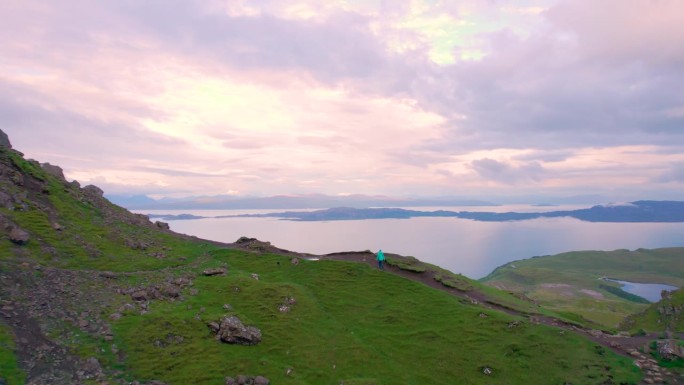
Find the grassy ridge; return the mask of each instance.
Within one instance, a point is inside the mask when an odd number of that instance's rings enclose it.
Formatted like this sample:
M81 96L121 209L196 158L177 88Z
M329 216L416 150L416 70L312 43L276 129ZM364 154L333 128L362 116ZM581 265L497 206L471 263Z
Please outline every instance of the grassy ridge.
M142 315L127 315L115 323L117 343L127 351L126 368L140 378L160 379L171 384L222 384L224 376L240 374L264 375L277 384L406 384L439 384L455 382L463 384L532 383L600 383L610 376L619 382L638 383L640 374L630 361L598 349L588 340L547 327L525 323L509 328L509 324L516 319L501 313L462 303L454 297L411 281L375 270L361 264L331 261L303 262L295 267L279 256L254 256L236 252L220 251L213 254L213 259L205 266L228 265L230 272L226 277L197 277L194 286L200 292L182 302L161 302L153 304L149 313ZM263 342L255 346L233 346L219 343L211 335L205 323L219 318L225 314L237 314L246 324L260 327L263 332ZM294 297L297 302L287 314L277 309L286 297ZM494 373L488 376L482 373L484 367L491 367ZM251 279L252 272L258 272L260 280ZM231 312L222 307L227 303L234 307ZM293 373L285 375L289 367Z
M560 312L570 312L608 327L616 327L626 316L643 311L649 305L640 303L635 298L627 297L618 284L598 279L605 276L620 280L644 283L661 283L681 287L684 283L684 248L664 248L650 250L640 249L633 251L625 250L572 252L511 262L498 268L481 281L498 288L521 292L547 308Z

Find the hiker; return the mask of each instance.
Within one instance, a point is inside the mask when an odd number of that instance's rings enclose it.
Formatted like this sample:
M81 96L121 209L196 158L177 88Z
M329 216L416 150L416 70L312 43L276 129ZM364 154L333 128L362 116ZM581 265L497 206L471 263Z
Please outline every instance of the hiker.
M380 249L377 254L377 256L378 266L380 270L384 270L383 262L385 261L385 257L383 251Z

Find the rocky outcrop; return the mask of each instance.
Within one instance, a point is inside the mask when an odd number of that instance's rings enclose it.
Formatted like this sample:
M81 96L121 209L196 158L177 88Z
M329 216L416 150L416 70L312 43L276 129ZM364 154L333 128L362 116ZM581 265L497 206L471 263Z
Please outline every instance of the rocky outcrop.
M51 163L41 163L41 168L48 173L56 177L62 181L66 182L66 180L61 167L54 165L49 164Z
M220 322L212 322L207 325L216 334L216 338L221 341L229 344L250 345L255 345L261 342L262 335L261 330L253 326L245 326L237 316L228 316L220 320Z
M5 132L1 130L0 131L0 146L2 146L7 148L12 149L12 146L10 142L9 138Z

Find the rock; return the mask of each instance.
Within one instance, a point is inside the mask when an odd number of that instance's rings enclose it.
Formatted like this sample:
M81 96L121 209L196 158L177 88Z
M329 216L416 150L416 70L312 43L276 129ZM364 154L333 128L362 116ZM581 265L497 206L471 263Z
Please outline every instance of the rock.
M2 191L0 191L0 207L4 207L5 208L10 209L13 207L13 203L14 201L10 195Z
M280 305L278 309L281 313L286 313L290 311L290 307L286 305Z
M295 257L293 258L292 258L290 262L294 265L298 265L300 262L299 258Z
M237 316L229 316L222 319L219 324L219 328L216 334L216 338L223 342L231 344L250 345L254 345L260 342L262 337L261 330L252 326L245 326ZM211 322L208 326L213 330L216 327Z
M254 385L269 385L270 383L270 381L266 378L262 376L256 376L254 379Z
M83 192L90 196L101 197L103 197L104 191L98 187L93 185L88 185L83 188Z
M177 286L173 285L166 285L162 290L163 294L167 297L172 298L176 298L180 297L180 290Z
M208 325L208 326L214 333L218 333L220 329L220 324L217 322L210 322Z
M49 164L51 163L41 163L41 168L49 174L53 175L54 176L63 181L66 181L63 171L61 167L54 165Z
M483 313L479 313L479 317L482 318L487 318L488 316L487 314Z
M236 377L236 384L239 385L247 385L249 380L249 379L247 376L243 375L239 375L237 376Z
M64 229L62 225L56 222L51 224L53 225L52 226L55 231L62 231Z
M223 309L229 311L233 310L233 309L232 305L228 304L224 304L223 307Z
M486 375L491 375L493 371L492 370L492 369L488 367L485 367L482 369L482 373Z
M117 277L115 273L110 271L103 271L99 273L99 276L104 278L111 279L116 279Z
M9 237L10 241L18 245L23 245L27 244L30 238L30 236L28 232L18 227L13 227L9 234Z
M253 273L252 272L251 277L254 279L258 281L259 279L259 275L255 273Z
M678 345L677 340L671 339L666 340L657 340L657 351L660 357L662 357L664 360L671 361L677 360L679 358L684 358L684 352L682 348Z
M112 314L111 314L109 318L114 321L115 321L121 318L123 314L116 312Z
M165 230L170 230L170 228L169 224L164 222L158 221L156 221L155 224L158 228Z
M210 269L206 269L203 271L203 275L207 276L224 275L226 274L227 270L224 268L208 268Z
M131 298L136 301L144 301L146 300L148 296L146 291L144 290L139 290L141 291L137 291L131 294Z
M236 384L236 380L234 378L230 377L226 377L225 380L225 385L234 385Z
M12 149L12 146L10 142L9 138L5 132L1 130L0 131L0 146L4 147L8 149Z

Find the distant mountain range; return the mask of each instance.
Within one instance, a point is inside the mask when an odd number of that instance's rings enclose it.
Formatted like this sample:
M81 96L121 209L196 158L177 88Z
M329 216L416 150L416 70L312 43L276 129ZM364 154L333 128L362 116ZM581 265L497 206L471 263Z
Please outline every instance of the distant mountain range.
M250 214L223 216L216 217L274 217L302 221L318 221L351 220L427 217L453 217L483 221L506 221L558 217L572 217L580 220L592 222L684 222L684 201L636 201L622 204L597 205L587 209L530 213L508 212L502 213L486 212L450 211L446 210L428 211L409 210L398 208L362 208L342 207L305 212L297 211L276 212L263 214ZM164 218L168 220L199 219L204 217L186 214L180 215L152 215L151 217Z

